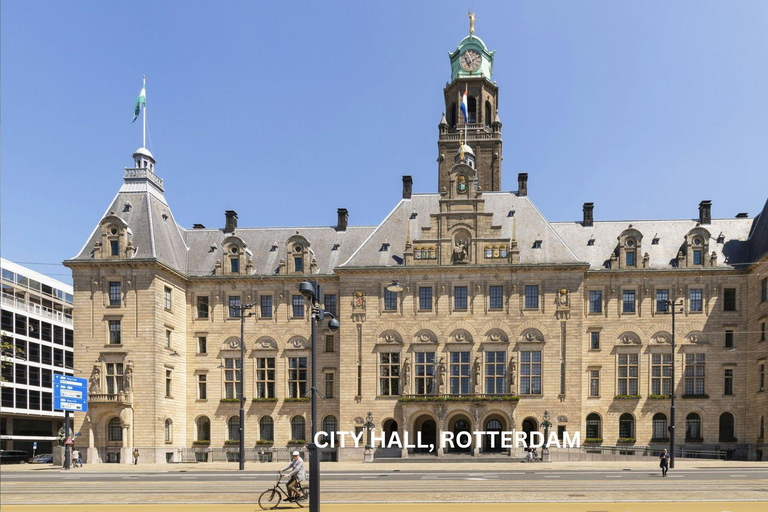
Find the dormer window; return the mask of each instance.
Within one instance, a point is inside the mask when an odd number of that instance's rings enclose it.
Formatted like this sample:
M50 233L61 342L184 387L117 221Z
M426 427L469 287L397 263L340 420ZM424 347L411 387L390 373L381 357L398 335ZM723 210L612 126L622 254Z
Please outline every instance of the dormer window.
M652 240L652 245L658 245L659 243L659 239L658 237L654 237Z
M626 253L626 265L627 267L631 267L636 265L636 254L634 250L627 250Z
M693 252L693 265L703 265L702 252L700 249L694 249Z
M533 249L541 249L542 245L542 241L540 240L536 240L533 244Z
M235 257L230 259L231 272L234 273L239 273L239 258Z
M588 246L594 246L595 242L595 239L591 238L590 238L587 243Z
M637 255L641 254L642 234L631 225L618 236L618 252L613 252L618 264L618 268L638 268Z
M295 272L299 273L303 273L304 269L303 261L303 257L295 257L294 260L294 268Z

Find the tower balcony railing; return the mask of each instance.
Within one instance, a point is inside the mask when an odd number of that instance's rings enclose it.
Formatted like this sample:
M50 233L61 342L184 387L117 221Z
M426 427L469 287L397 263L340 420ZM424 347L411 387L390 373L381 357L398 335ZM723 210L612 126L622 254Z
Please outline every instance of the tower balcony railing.
M112 393L88 393L88 403L102 403L117 404L130 403L130 395L121 392L116 394Z
M163 188L163 180L159 177L151 170L147 168L125 168L125 172L124 179L148 179L156 185L161 189Z
M33 303L29 302L9 294L3 293L2 296L2 304L20 309L42 317L50 318L57 321L71 325L72 323L72 315L58 311Z
M500 134L491 132L479 131L467 131L467 141L480 140L491 140L500 138ZM458 141L464 139L464 135L463 130L439 135L439 140L454 140Z

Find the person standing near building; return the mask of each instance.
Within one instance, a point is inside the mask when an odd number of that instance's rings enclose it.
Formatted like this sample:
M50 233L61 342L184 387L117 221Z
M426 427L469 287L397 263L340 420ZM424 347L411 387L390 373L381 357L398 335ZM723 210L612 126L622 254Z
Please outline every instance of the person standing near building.
M660 467L662 471L662 477L666 477L668 471L669 465L670 456L667 450L668 449L664 449L660 457Z
M133 461L134 465L137 465L138 463L139 457L140 455L139 450L138 448L134 448L133 453Z

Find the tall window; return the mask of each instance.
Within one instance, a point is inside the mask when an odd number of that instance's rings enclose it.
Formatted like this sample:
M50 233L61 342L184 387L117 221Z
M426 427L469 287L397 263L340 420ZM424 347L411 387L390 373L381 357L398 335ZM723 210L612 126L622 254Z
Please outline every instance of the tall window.
M256 398L275 398L275 357L259 357L256 361L257 365L256 374Z
M260 439L264 441L274 441L274 422L271 416L264 416L259 420L260 434Z
M166 370L165 373L165 397L168 398L172 398L172 370Z
M123 363L106 363L106 375L107 393L110 395L114 395L123 389Z
M260 298L260 314L261 318L272 318L272 295L262 295Z
M626 265L627 267L631 267L635 266L636 262L635 255L636 257L636 252L633 250L627 250L625 254L626 256Z
M166 348L171 348L172 346L172 331L168 329L166 329Z
M228 426L228 440L233 441L239 441L240 437L239 426L239 416L234 416L229 418L227 426Z
M638 395L638 354L618 354L618 395Z
M589 290L589 313L602 313L602 290Z
M761 279L761 285L760 283L761 290L760 294L761 300L761 302L765 302L768 301L768 277Z
M240 316L240 312L241 298L240 296L229 296L229 318L236 318Z
M119 306L121 303L121 282L109 282L109 302L110 306Z
M503 286L498 286L494 285L489 287L489 309L503 309L504 297L503 290Z
M693 264L696 265L701 265L703 264L702 257L702 250L693 250Z
M241 364L241 360L238 358L224 358L225 388L225 398L230 399L241 399L241 386L240 386L242 377Z
M109 320L109 344L121 344L121 320Z
M724 369L724 395L733 395L733 369Z
M598 331L591 331L590 334L590 349L593 350L599 350L600 348L600 332Z
M685 441L692 441L702 440L701 420L700 416L696 413L689 413L686 418L686 422Z
M623 313L635 313L636 308L635 295L635 290L623 290L622 294L623 296L623 307L622 309Z
M203 400L207 399L207 374L198 374L198 399Z
M595 413L592 413L587 416L586 421L586 438L591 439L598 439L602 438L601 429L601 419L599 415Z
M672 354L662 353L654 353L651 358L652 362L651 394L658 395L667 395L671 394Z
M303 264L303 257L295 257L294 260L294 268L295 272L299 273L303 272L304 269Z
M119 244L117 240L110 240L110 247L111 251L110 252L111 256L118 256L119 254Z
M701 395L705 394L705 354L699 353L697 354L685 354L685 395Z
M667 418L665 414L661 413L657 413L653 416L652 423L652 438L657 440L666 439L670 436L667 431Z
M761 363L759 366L758 371L759 369L758 390L760 392L765 391L765 363Z
M171 310L172 302L172 292L171 288L165 286L164 291L164 305L165 309L170 311Z
M289 370L288 374L289 394L289 398L303 398L307 391L307 357L291 357L289 360Z
M324 417L322 424L323 428L322 429L326 434L324 441L326 442L330 442L330 438L334 438L338 429L338 422L335 416L329 415Z
M231 273L239 273L239 266L240 260L239 262L239 257L233 257L235 258L230 258L230 267Z
M736 311L736 288L723 288L723 296L724 300L723 307L724 311Z
M165 423L165 442L167 443L171 443L172 441L172 420L166 418Z
M199 336L198 339L198 353L203 354L207 353L207 337L205 336Z
M334 391L335 387L334 385L335 377L333 372L325 373L325 398L334 398Z
M419 287L419 310L432 310L432 287Z
M331 334L327 334L325 338L325 351L326 353L330 353L335 352L335 335Z
M379 389L379 394L383 396L388 396L399 395L400 357L400 352L395 352L391 353L379 353L379 380L380 384Z
M668 309L667 302L669 299L669 289L657 289L656 292L656 312L667 312Z
M434 385L435 365L435 352L417 352L415 355L415 388L416 394L425 395L434 394L436 390Z
M209 301L207 296L197 296L197 310L198 318L205 319L209 318Z
M302 295L292 295L292 308L293 318L304 318L304 299Z
M541 394L542 390L541 374L541 351L522 351L520 355L521 366L520 371L520 394Z
M333 294L324 294L324 307L325 311L330 313L335 316L337 316L337 295Z
M506 374L506 351L490 351L485 353L485 394L502 394L507 393L505 382Z
M619 437L626 439L634 439L634 417L629 413L625 413L620 416L619 423Z
M538 309L539 305L539 294L538 285L525 285L525 309Z
M108 424L108 441L122 441L123 438L122 433L122 428L120 418L116 417L110 420Z
M455 286L454 289L454 310L467 310L467 286Z
M397 292L392 291L388 290L385 290L384 303L384 309L387 311L397 311L397 303L398 301Z
M726 412L721 414L719 422L719 442L736 442L735 433L735 424L734 417L730 412Z
M470 393L471 378L470 369L470 351L463 352L450 352L450 394L460 394L465 395Z
M210 441L210 422L209 418L205 416L202 416L196 419L196 441Z
M690 289L690 306L689 308L691 312L699 312L703 311L703 289Z
M734 346L734 331L732 330L726 330L725 333L725 348L733 348Z
M765 341L766 339L766 323L764 320L760 325L760 336L759 341Z
M301 416L294 416L291 420L291 426L292 440L305 440L306 436L306 424L305 419Z
M590 370L590 380L589 397L600 397L600 370Z

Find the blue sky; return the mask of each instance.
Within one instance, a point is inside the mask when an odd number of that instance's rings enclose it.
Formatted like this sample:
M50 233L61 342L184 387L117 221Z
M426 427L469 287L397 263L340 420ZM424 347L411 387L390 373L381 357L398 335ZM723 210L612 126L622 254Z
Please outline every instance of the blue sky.
M351 225L377 225L399 200L402 174L413 175L415 193L437 191L437 125L444 107L441 91L451 74L447 55L468 32L467 8L476 12L476 32L496 54L493 77L500 87L500 117L503 123L503 190L515 190L517 172L529 173L529 195L548 220L579 220L583 201L595 201L595 220L695 218L699 201L711 198L715 218L759 213L768 195L768 3L759 1L526 2L348 2L56 1L4 0L0 6L0 87L2 256L15 261L53 264L28 266L69 283L68 270L55 264L76 255L121 184L124 167L131 165L131 153L141 145L141 124L130 124L134 102L146 73L151 145L173 214L183 226L224 227L224 209L238 210L240 226L332 225L339 207L349 208Z

